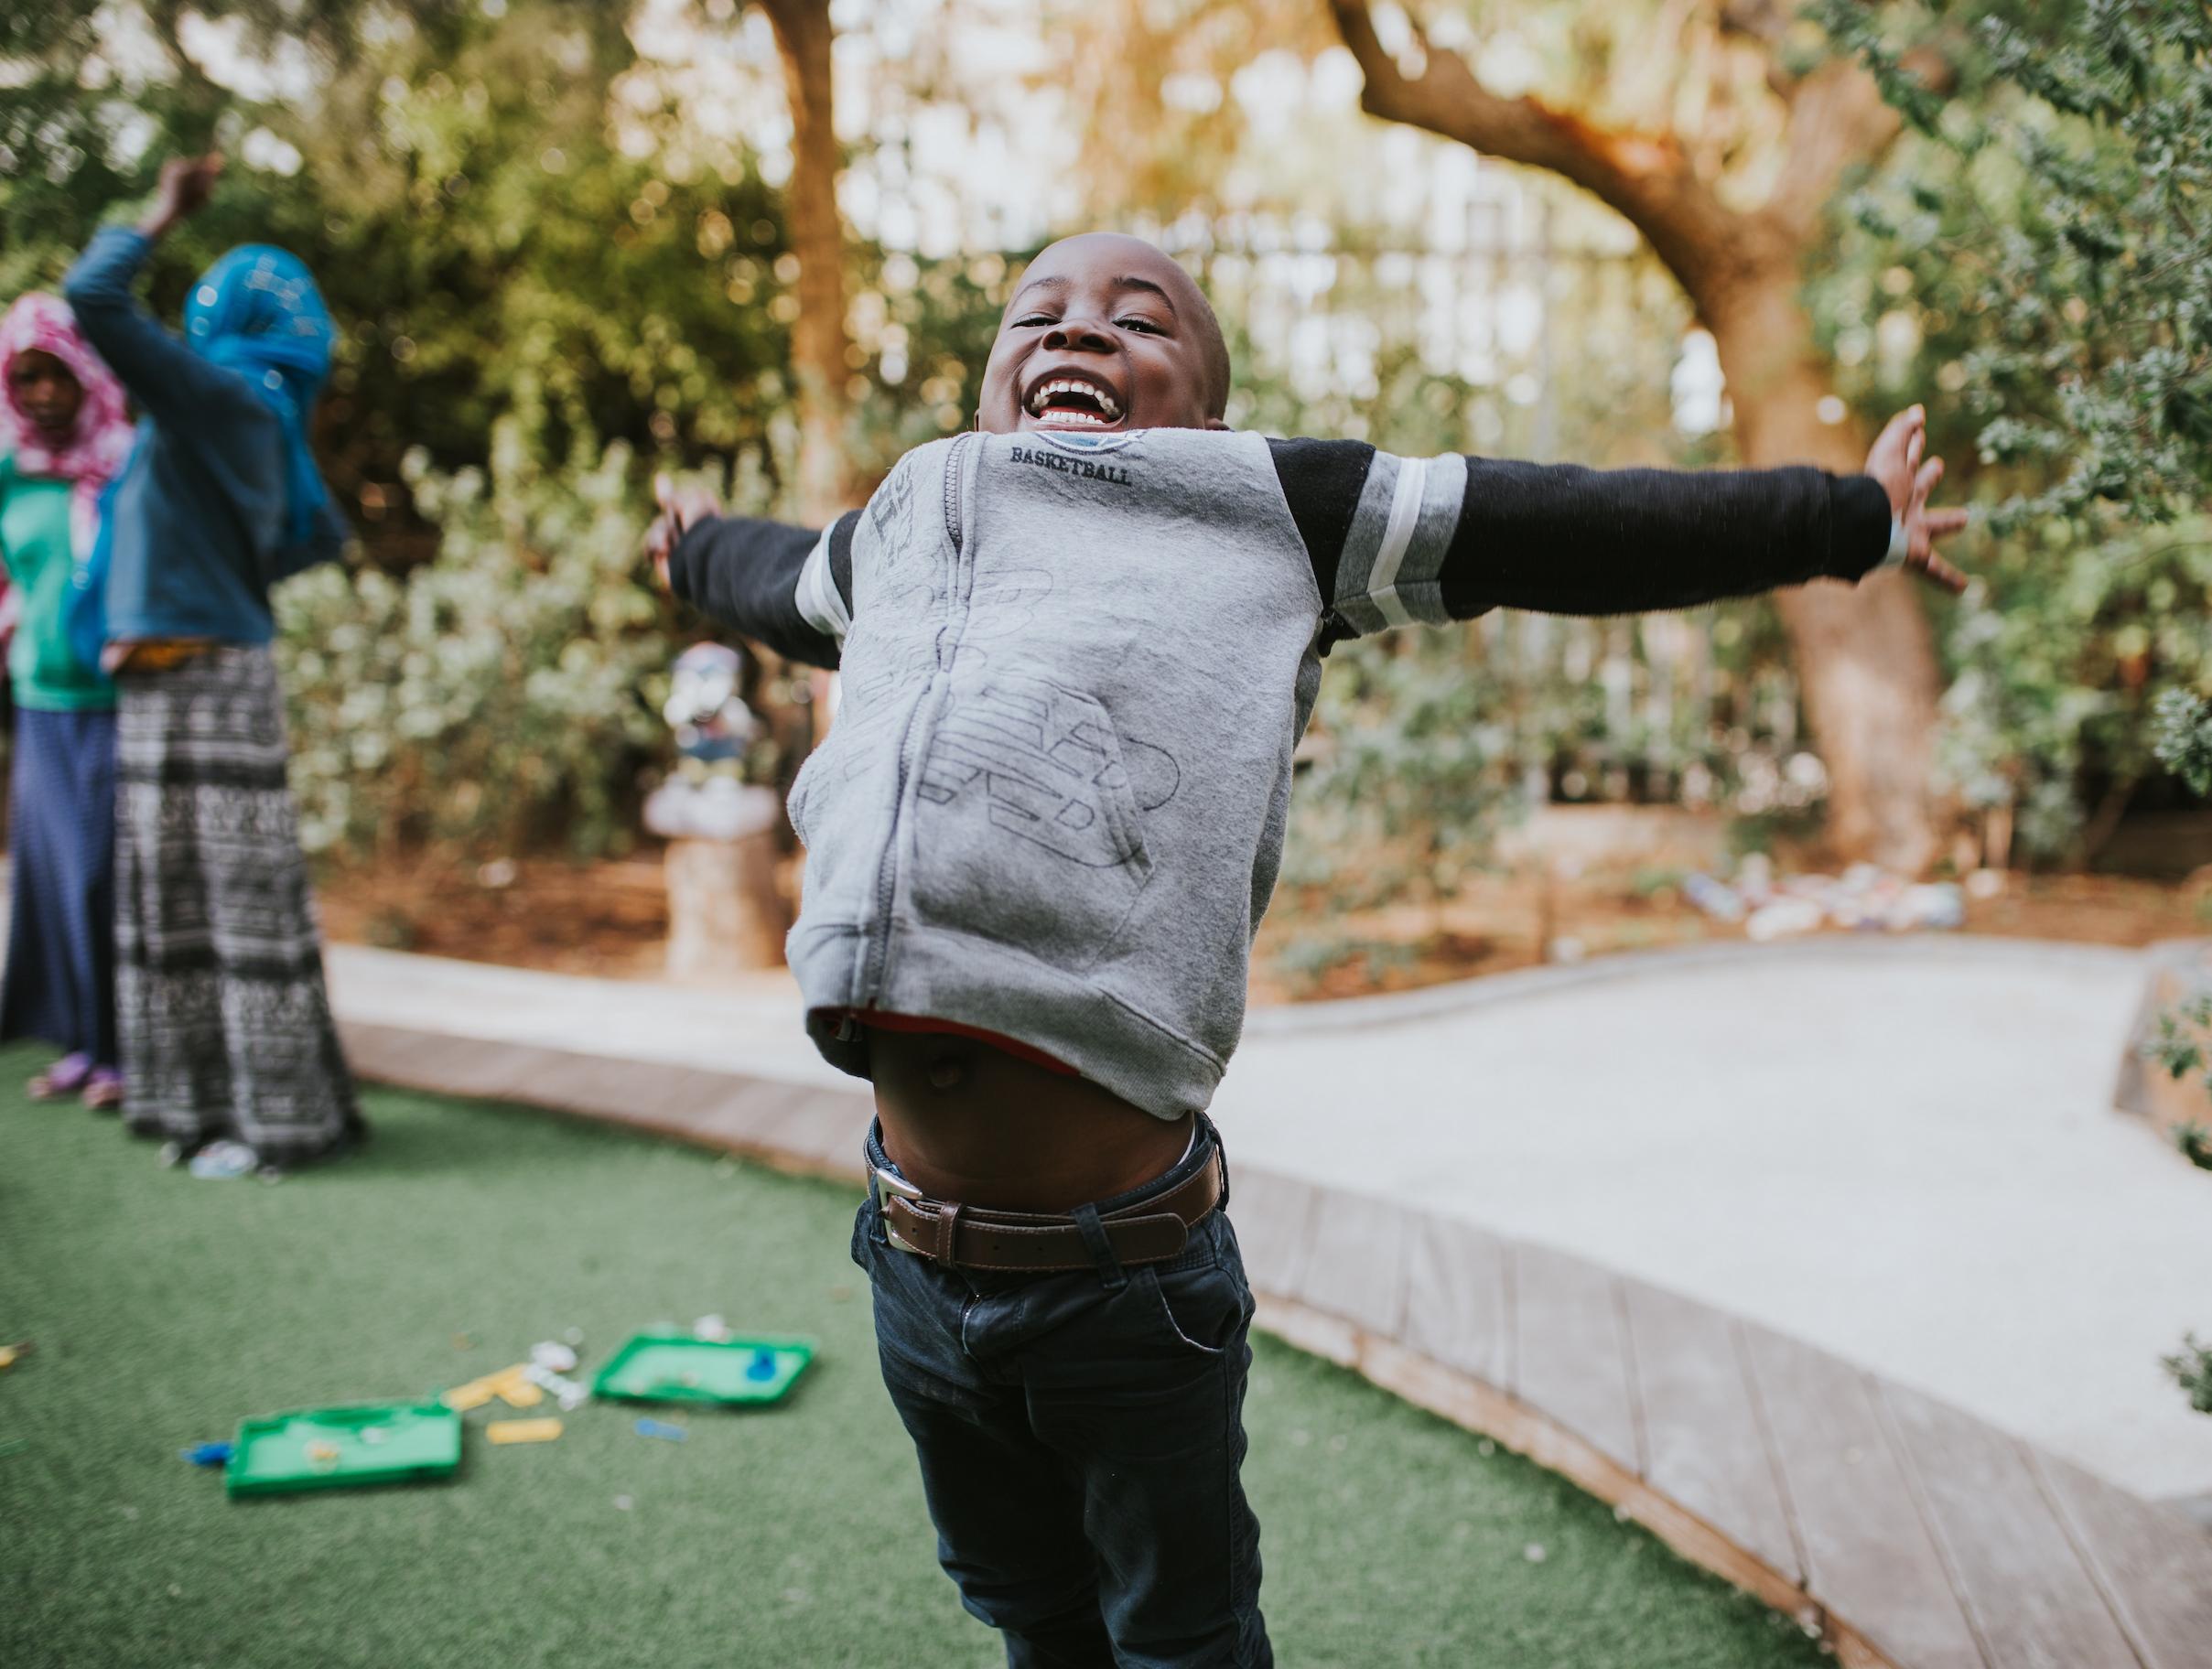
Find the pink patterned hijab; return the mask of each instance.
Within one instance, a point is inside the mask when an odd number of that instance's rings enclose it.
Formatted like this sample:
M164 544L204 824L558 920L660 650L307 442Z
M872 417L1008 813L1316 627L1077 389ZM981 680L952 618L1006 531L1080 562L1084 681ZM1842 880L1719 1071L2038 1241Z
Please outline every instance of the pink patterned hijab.
M91 551L97 532L99 496L110 479L122 468L134 440L122 385L82 337L66 303L50 295L35 291L22 294L0 318L0 454L13 455L16 469L23 474L67 479L72 483L71 540L80 560ZM83 389L73 435L66 444L57 448L16 406L5 375L17 355L28 350L46 351L65 364Z

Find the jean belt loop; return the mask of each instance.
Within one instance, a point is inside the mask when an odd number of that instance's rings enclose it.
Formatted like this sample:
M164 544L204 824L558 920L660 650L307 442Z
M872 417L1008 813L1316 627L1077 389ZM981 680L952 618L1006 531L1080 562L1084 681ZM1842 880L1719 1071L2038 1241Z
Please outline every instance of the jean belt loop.
M1116 1254L1095 1205L1087 1203L1074 1208L1071 1215L1108 1292L1117 1292L1128 1286L1128 1278Z

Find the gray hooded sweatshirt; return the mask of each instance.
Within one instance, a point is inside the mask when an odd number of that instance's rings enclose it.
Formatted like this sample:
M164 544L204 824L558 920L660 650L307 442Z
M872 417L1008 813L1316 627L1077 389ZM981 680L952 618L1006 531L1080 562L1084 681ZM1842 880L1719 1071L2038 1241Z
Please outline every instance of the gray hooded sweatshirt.
M1390 626L1464 619L1503 603L1589 613L1685 604L1824 575L1853 578L1882 560L1892 524L1878 484L1806 469L1695 475L1548 468L1462 458L1398 458L1356 443L1279 441L1250 434L1158 428L1126 433L961 435L904 456L866 506L816 539L769 523L725 518L688 533L671 565L677 590L786 653L842 670L836 722L793 785L789 813L806 851L804 908L786 947L818 1046L834 1064L867 1075L866 1012L928 1018L1013 1039L1163 1119L1207 1105L1242 1031L1250 944L1278 876L1293 764L1332 641Z

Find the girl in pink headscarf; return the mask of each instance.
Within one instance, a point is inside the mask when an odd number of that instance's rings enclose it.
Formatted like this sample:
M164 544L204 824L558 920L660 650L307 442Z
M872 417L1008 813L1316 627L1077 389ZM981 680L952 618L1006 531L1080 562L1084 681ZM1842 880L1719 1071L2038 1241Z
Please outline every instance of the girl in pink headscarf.
M12 584L16 627L7 660L16 717L10 798L11 913L5 974L0 975L0 1039L38 1037L67 1051L59 1062L31 1081L31 1093L44 1100L76 1094L95 1108L113 1109L122 1102L113 997L115 694L99 665L86 662L72 642L69 616L88 579L85 569L98 534L102 493L126 459L134 437L121 385L82 338L66 304L49 295L21 296L0 319L0 556Z

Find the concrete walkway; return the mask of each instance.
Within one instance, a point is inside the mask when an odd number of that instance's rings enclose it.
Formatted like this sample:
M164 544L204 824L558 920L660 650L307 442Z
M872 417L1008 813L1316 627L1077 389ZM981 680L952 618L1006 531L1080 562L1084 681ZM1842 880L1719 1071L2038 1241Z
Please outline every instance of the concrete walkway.
M2140 953L2000 940L1818 940L1787 947L1620 959L1579 981L1488 979L1393 1023L1372 1003L1262 1015L1217 1098L1215 1114L1247 1159L1566 1249L1784 1330L1962 1407L2152 1498L2212 1494L2212 1419L2191 1412L2158 1362L2188 1329L2212 1335L2212 1181L2111 1110L2112 1085L2148 964Z

